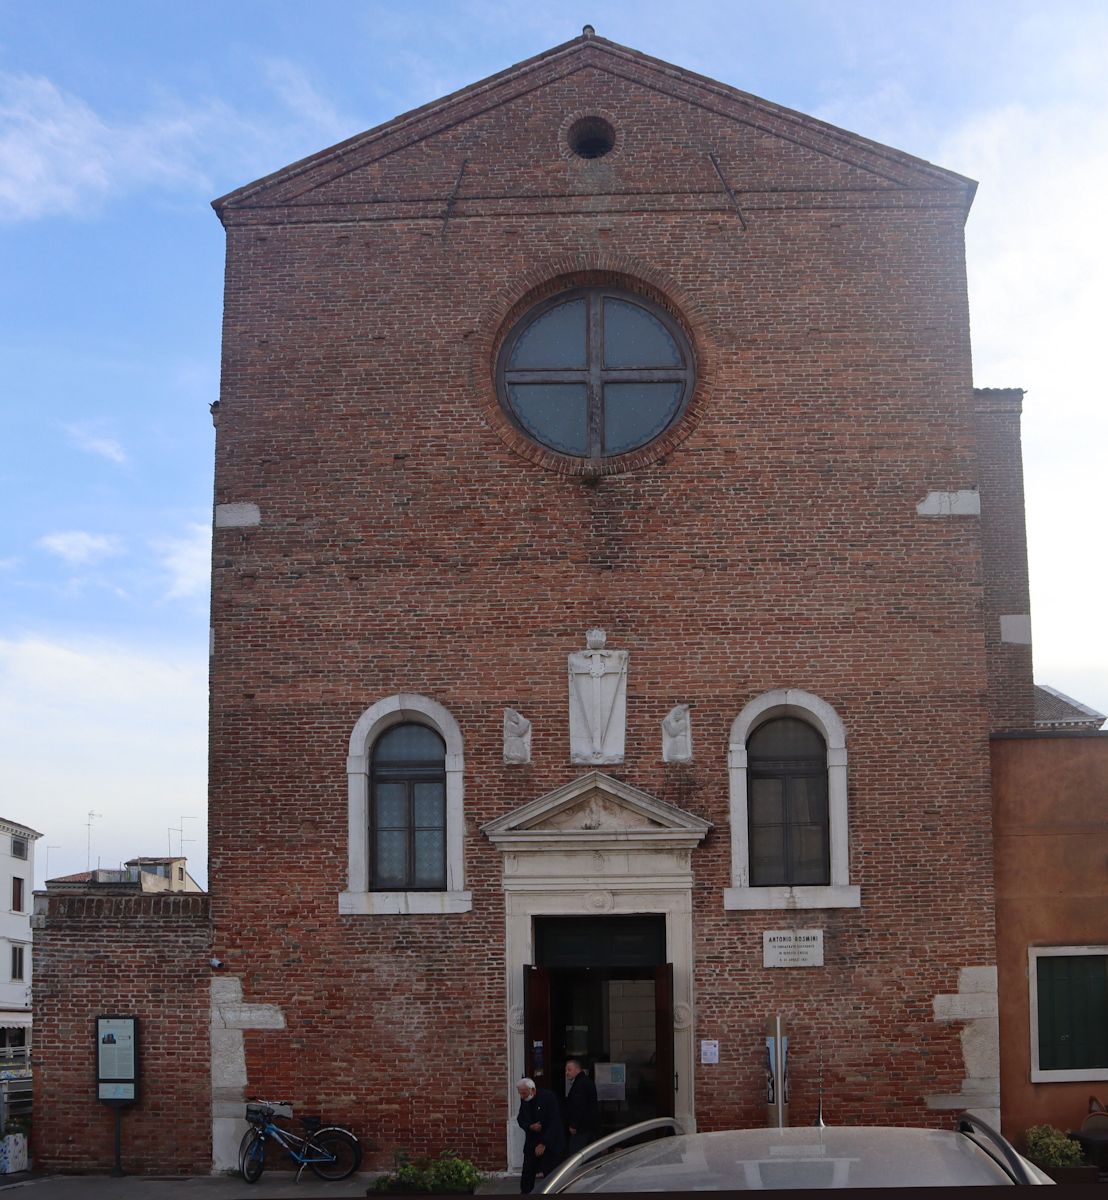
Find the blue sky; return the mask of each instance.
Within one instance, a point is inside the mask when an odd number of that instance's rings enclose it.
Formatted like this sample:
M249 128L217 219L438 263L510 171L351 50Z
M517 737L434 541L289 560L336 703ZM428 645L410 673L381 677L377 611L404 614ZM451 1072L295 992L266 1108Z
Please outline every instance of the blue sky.
M586 21L607 37L944 165L981 181L967 233L977 385L1027 387L1023 425L1037 679L1108 713L1104 515L1108 408L1102 394L1108 236L1102 211L1108 180L1108 8L1102 0L909 2L746 0L409 3L111 0L0 0L0 378L5 452L0 463L0 680L1 813L40 829L37 878L59 874L184 846L203 880L208 545L213 440L208 408L218 393L223 234L208 201L250 180L577 35Z

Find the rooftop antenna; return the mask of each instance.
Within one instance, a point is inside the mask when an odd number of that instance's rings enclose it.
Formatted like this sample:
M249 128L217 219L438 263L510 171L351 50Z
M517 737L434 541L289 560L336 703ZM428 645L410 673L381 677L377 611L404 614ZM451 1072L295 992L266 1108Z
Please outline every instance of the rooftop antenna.
M53 849L57 849L61 848L60 845L47 845L44 847L45 851L44 876L44 884L49 878L49 867L50 851Z
M184 829L183 824L185 820L194 820L199 818L193 815L183 815L179 818L182 826L176 831L180 834L180 844L179 849L180 853L180 857L185 857L183 848L185 843L194 843L196 839L189 839L184 837Z
M90 810L88 811L87 831L87 853L86 870L91 870L91 840L92 824L94 820L101 818L103 814Z

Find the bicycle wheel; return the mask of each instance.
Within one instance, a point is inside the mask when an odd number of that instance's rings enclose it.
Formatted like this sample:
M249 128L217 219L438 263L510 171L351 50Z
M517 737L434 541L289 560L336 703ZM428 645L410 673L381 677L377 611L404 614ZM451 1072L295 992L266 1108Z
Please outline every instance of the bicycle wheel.
M247 1151L258 1131L253 1126L249 1126L246 1130L240 1142L238 1154L238 1168L241 1174Z
M339 1128L327 1128L312 1134L304 1148L304 1153L309 1156L308 1164L317 1177L325 1180L334 1181L345 1179L356 1171L360 1165L362 1156L361 1146L353 1135Z
M240 1169L243 1179L249 1183L256 1182L262 1175L265 1163L265 1138L256 1130L247 1130L240 1148Z

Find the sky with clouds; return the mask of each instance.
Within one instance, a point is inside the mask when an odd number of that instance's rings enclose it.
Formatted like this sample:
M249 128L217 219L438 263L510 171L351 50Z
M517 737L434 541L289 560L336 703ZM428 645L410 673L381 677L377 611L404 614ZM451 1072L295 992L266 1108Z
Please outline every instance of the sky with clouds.
M1108 7L1102 0L933 0L926 7L901 0L587 0L416 0L408 5L350 0L157 3L153 0L0 0L0 341L4 444L0 464L0 713L1 813L39 829L37 881L55 875L183 848L203 881L208 558L213 440L208 407L218 394L223 238L211 198L577 35L587 21L603 36L910 152L981 181L967 229L976 384L1025 387L1024 442L1036 679L1108 713L1104 514L1108 410L1102 392L1108 237L1102 211L1108 180Z

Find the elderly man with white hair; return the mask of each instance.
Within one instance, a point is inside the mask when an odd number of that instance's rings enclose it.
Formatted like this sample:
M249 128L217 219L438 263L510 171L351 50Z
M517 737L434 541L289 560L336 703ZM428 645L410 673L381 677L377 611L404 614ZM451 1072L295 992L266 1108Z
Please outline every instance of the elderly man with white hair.
M544 1176L553 1171L563 1159L565 1152L565 1138L562 1114L557 1097L547 1089L538 1089L531 1078L522 1078L517 1085L521 1105L516 1119L525 1136L524 1157L520 1185L521 1194L532 1192L537 1174Z

